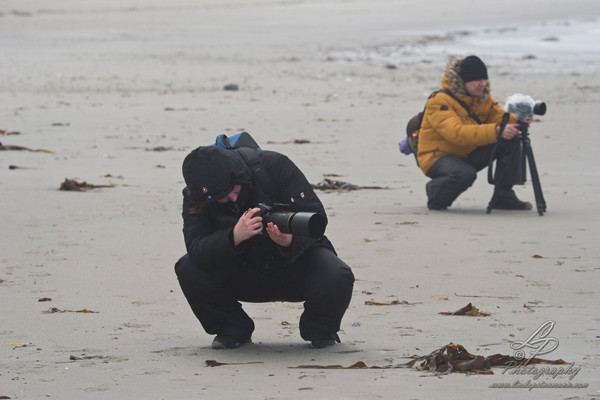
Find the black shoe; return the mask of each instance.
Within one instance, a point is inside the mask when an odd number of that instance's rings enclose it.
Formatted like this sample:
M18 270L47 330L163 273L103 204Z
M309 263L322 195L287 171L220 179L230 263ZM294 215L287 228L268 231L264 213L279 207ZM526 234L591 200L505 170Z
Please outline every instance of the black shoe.
M252 342L250 338L246 339L241 339L231 336L221 335L217 335L214 339L212 343L212 349L218 350L223 349L234 349L238 348L243 344L250 343Z
M427 202L427 206L429 210L447 210L449 206L449 204L441 205L442 204L437 204L432 201L433 194L431 188L433 180L430 180L426 185L426 192L428 200Z
M333 339L316 339L311 341L310 347L314 349L321 349L333 346L337 342Z
M324 337L315 338L311 340L311 342L310 347L314 349L321 349L325 348L330 347L336 344L336 342L340 343L340 340L338 335L334 334Z
M443 211L448 209L448 207L446 206L439 206L431 204L428 204L428 209L431 210Z
M529 202L522 201L517 198L513 190L509 191L503 190L494 193L492 201L492 209L515 210L528 210L532 209L532 204Z

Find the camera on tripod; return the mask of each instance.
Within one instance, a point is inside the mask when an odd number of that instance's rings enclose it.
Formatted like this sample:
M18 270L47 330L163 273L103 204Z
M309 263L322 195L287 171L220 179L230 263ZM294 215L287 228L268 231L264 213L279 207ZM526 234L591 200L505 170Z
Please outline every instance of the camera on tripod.
M531 175L531 177L538 213L541 217L546 210L546 203L543 195L540 181L536 166L528 130L529 125L527 119L534 115L544 115L546 112L546 103L534 100L529 96L521 94L515 94L507 98L506 104L504 108L508 112L504 115L501 126L501 130L508 122L509 114L513 114L518 120L520 128L520 138L523 150L522 154L523 160L521 164L523 169L521 175L525 178L527 164L528 162ZM488 205L487 211L488 215L494 207L494 196ZM490 162L490 174L492 164Z
M259 203L257 207L261 209L254 215L263 217L263 228L270 222L277 226L281 232L291 234L315 238L319 238L324 234L327 222L324 216L318 213L308 212L297 212L289 211L289 205L279 203L275 203L271 206L264 203Z
M535 101L532 97L521 94L513 94L507 98L505 109L510 113L515 115L519 121L523 121L535 114L536 115L544 115L546 112L546 104L541 101Z

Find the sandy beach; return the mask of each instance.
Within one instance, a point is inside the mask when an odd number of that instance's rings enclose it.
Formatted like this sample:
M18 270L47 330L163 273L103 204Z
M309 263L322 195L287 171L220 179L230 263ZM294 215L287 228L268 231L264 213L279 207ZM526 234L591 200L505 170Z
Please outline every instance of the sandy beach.
M599 117L600 95L600 4L597 0L547 1L332 0L64 1L56 2L3 0L0 4L0 217L0 398L21 399L548 399L600 400L600 207ZM181 229L181 162L191 149L214 142L216 135L249 131L263 148L286 153L315 185L327 176L359 186L381 187L351 191L318 192L330 219L326 234L356 275L353 297L342 324L341 344L324 350L311 350L297 332L302 303L243 304L256 325L252 343L236 350L215 351L180 291L173 265L185 251ZM427 210L424 177L412 158L398 152L408 118L422 109L427 95L438 87L449 56L478 54L488 66L493 96L502 103L512 93L524 93L547 103L549 112L532 123L530 135L548 211L541 217L537 212L485 211L492 192L483 170L474 185L445 212ZM490 375L449 374L440 376L413 368L394 368L453 342L478 355L516 355L511 345L535 335L557 345L541 358L569 362L572 374L548 371L535 375L495 367ZM66 179L101 186L87 191L58 190ZM478 316L446 316L470 303L485 314ZM535 203L530 179L516 195ZM371 368L339 369L361 361Z

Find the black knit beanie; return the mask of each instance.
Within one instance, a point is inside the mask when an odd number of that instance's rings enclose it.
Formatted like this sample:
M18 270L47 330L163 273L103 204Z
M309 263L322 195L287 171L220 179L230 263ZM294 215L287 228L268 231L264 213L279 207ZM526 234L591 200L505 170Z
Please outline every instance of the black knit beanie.
M460 64L460 68L459 75L465 83L471 81L479 80L484 79L488 79L487 69L485 65L481 59L476 56L472 55L462 60Z

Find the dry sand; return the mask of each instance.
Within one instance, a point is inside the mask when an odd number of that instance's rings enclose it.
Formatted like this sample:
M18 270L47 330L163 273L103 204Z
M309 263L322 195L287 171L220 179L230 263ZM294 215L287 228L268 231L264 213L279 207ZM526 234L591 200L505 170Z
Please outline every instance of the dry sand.
M21 133L0 137L2 144L54 152L0 151L0 397L18 399L418 399L445 398L595 399L600 397L599 205L600 3L595 0L549 1L288 1L284 0L218 1L3 1L0 5L0 129ZM310 350L297 333L302 304L245 304L257 324L252 344L235 351L214 351L178 287L172 265L184 251L181 229L181 162L190 149L212 142L217 134L249 130L264 147L288 154L315 184L327 173L357 185L380 185L389 189L319 194L331 218L327 233L356 275L355 292L340 333L343 343L322 351ZM532 142L548 208L544 217L534 211L484 213L491 191L483 171L475 185L446 212L429 212L425 206L424 178L411 159L397 152L407 118L421 108L428 93L437 87L448 56L476 52L487 62L497 100L519 91L547 102L549 112L531 127ZM328 370L290 367L305 365L351 365L360 360L372 367L403 363L413 354L424 355L453 341L475 354L512 354L511 342L524 341L547 320L556 322L548 336L560 344L543 358L566 360L580 368L575 376L518 376L496 368L493 375L453 374L437 378L415 369ZM585 388L539 389L494 389L489 386L517 382L589 385ZM83 192L58 191L65 178L113 187ZM455 310L471 302L490 317L448 317L438 313ZM534 201L530 182L516 191L521 198ZM386 306L366 305L368 301L412 303ZM205 360L235 364L207 368ZM43 313L50 309L94 312ZM223 91L226 84L238 84L239 91Z

